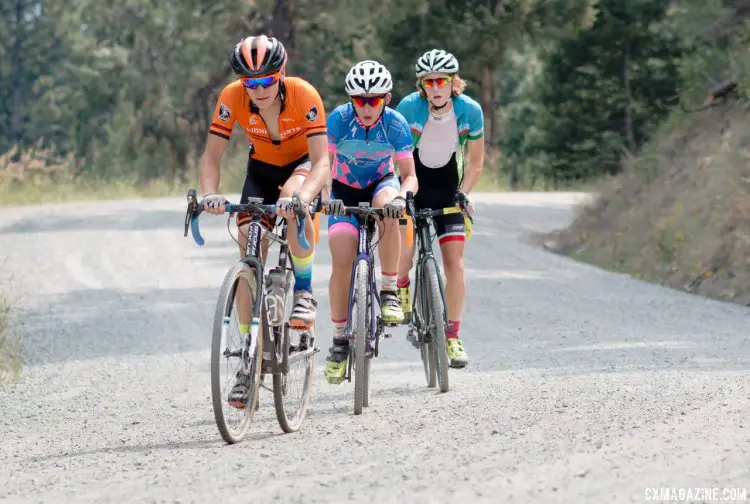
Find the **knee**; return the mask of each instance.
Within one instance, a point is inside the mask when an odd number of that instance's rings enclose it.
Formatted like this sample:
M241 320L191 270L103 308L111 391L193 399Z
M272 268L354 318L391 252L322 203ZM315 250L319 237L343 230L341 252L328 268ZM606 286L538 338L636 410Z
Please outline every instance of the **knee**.
M340 274L348 271L351 267L354 260L356 242L353 243L345 237L334 237L329 239L329 246L331 257L332 271L335 273Z
M336 251L331 250L331 255L332 259L331 263L333 271L340 273L351 268L353 260L353 256L348 252Z
M449 254L443 256L444 270L445 268L446 275L463 275L464 271L464 260L462 256L455 254Z

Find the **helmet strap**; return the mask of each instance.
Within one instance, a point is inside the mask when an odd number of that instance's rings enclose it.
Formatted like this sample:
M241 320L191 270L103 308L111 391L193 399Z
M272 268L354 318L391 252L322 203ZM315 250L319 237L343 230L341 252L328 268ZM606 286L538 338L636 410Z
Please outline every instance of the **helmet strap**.
M430 106L432 111L438 111L443 109L448 105L449 101L448 99L443 105L437 106L431 102L430 101Z

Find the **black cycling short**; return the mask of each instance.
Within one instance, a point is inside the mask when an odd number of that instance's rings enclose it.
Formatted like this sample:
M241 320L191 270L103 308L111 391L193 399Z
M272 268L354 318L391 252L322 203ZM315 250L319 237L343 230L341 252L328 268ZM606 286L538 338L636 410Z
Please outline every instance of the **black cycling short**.
M415 148L414 153L415 170L419 186L418 191L414 198L417 209L439 209L455 206L455 196L459 188L460 181L456 156L455 152L446 165L440 168L430 168L423 165L419 158L419 151ZM466 231L465 219L462 213L438 216L434 218L438 238L440 244L452 241L465 241Z
M291 176L297 174L309 174L311 167L308 155L303 157L285 166L278 166L266 163L250 157L248 161L246 178L243 187L240 204L247 203L249 198L254 197L263 198L263 204L275 204L279 199L282 187ZM250 222L250 215L240 212L237 217L238 226ZM264 222L267 227L271 223Z

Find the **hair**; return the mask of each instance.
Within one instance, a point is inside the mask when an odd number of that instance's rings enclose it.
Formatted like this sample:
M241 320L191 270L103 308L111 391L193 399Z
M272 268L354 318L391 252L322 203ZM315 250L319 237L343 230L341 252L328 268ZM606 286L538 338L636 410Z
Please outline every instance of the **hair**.
M452 96L458 96L462 94L467 86L467 82L461 78L458 74L454 74L452 82ZM422 98L426 98L426 94L424 90L421 85L422 78L418 78L416 82L416 87L419 93Z

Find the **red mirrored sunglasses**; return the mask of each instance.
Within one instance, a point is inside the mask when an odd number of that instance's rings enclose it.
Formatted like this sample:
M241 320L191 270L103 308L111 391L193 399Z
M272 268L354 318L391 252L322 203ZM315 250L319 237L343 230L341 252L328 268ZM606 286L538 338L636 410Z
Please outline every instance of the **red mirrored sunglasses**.
M369 104L372 108L376 108L384 104L385 100L385 96L374 96L370 97L358 96L352 96L352 101L356 106L361 108Z

